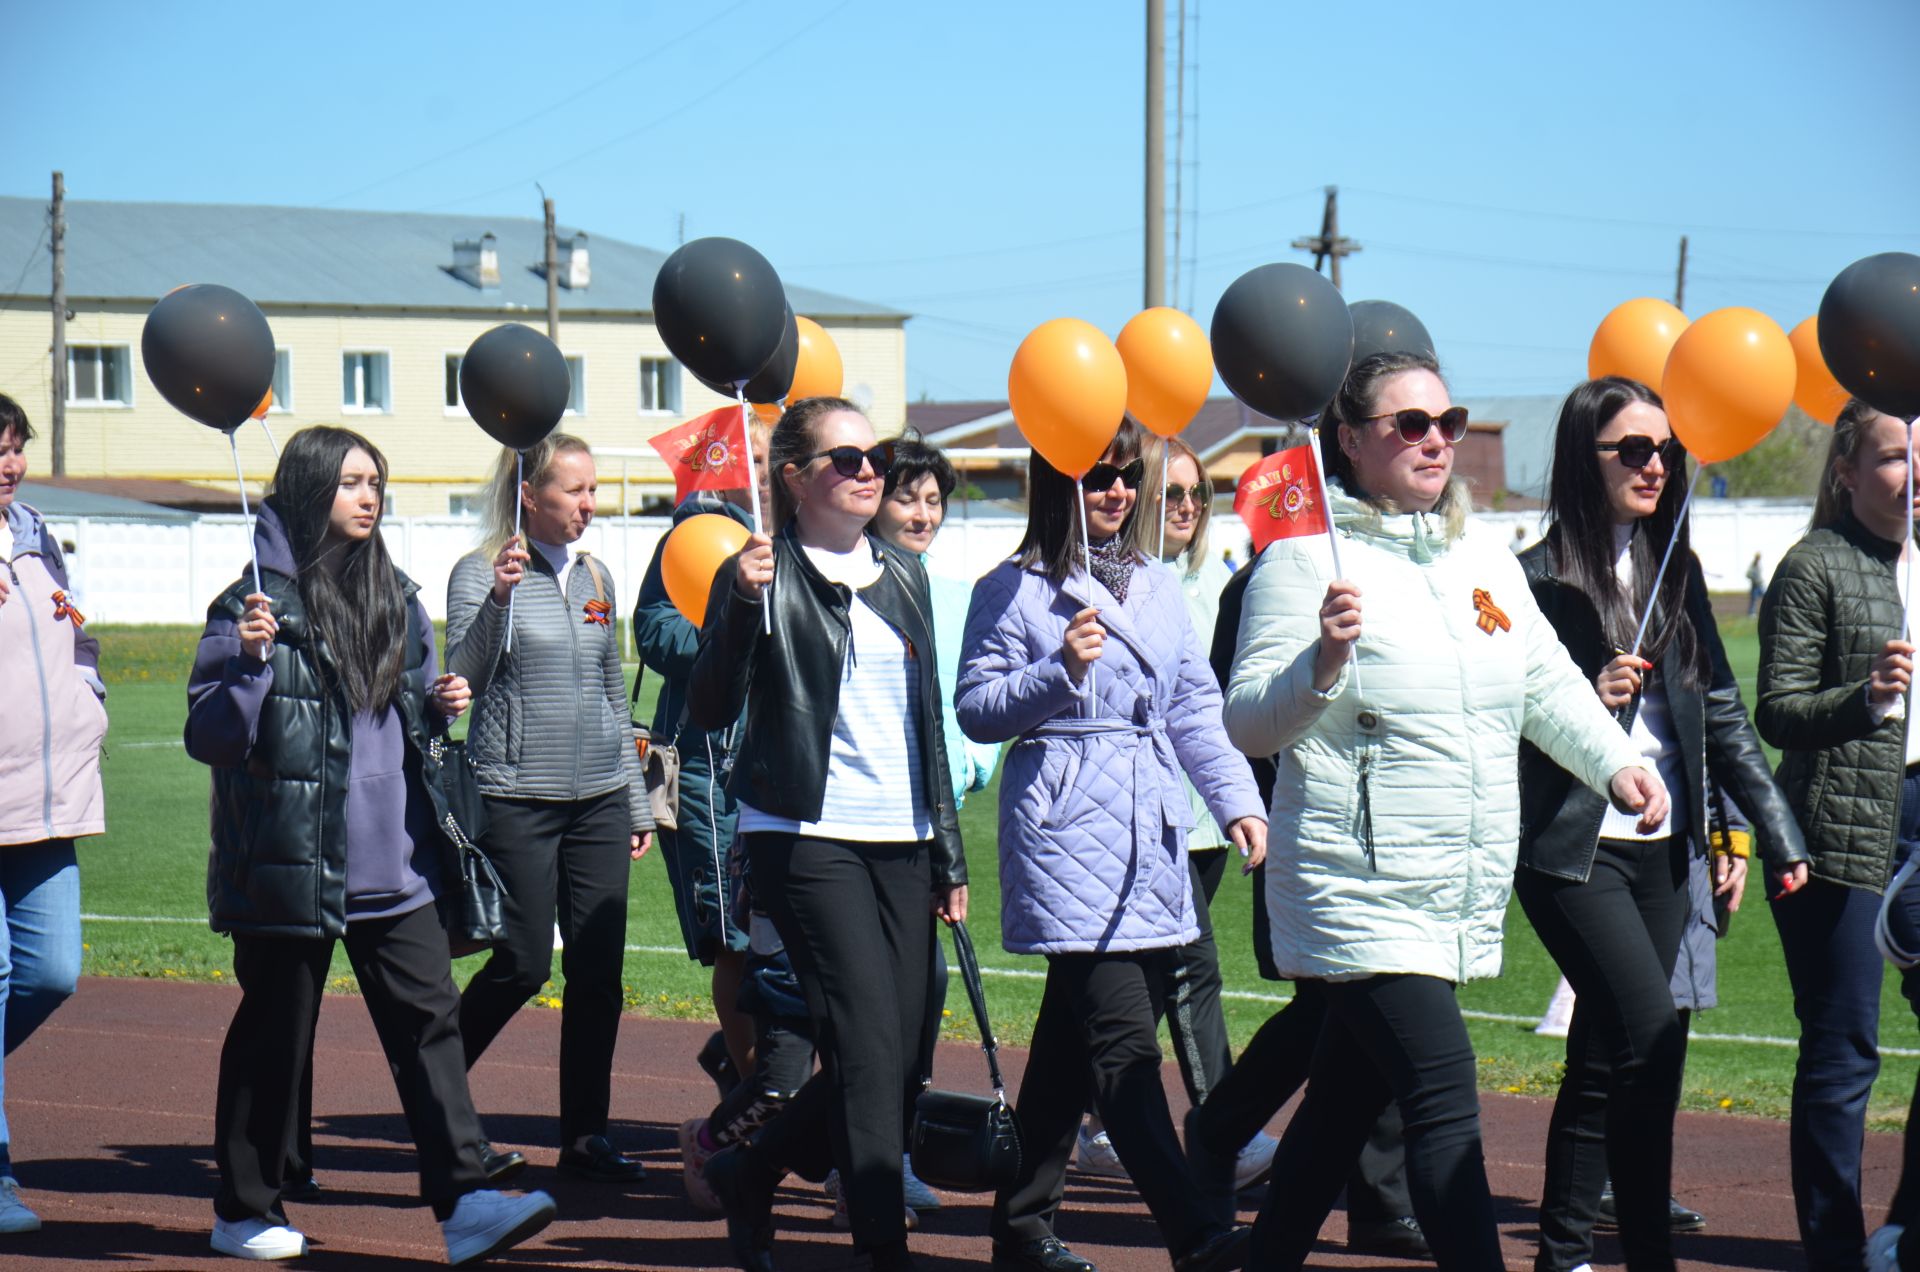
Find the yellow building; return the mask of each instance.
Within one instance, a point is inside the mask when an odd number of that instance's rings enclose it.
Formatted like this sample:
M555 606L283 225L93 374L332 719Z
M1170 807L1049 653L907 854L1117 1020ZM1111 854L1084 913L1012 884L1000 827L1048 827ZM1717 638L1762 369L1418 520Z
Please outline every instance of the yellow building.
M225 437L171 410L148 379L140 359L141 325L156 299L183 282L220 282L254 299L272 325L278 354L270 428L279 437L311 422L340 423L365 433L386 453L392 473L392 512L408 516L465 512L499 449L469 419L458 397L458 359L474 338L501 321L546 326L543 226L538 220L247 206L84 202L66 204L68 390L65 456L68 476L164 478L233 488L232 461ZM604 511L672 496L672 479L645 439L721 403L668 355L651 319L651 294L662 252L569 229L558 233L560 345L574 374L573 402L560 427L604 448L648 451L624 462L630 487L621 491L622 460L603 460L600 476ZM21 279L0 296L0 390L20 402L36 427L35 469L47 475L52 383L46 203L0 197L0 262ZM792 309L823 324L846 363L845 393L866 404L880 432L897 432L906 419L904 314L891 308L788 285ZM273 460L265 431L250 424L239 433L250 485L270 473Z

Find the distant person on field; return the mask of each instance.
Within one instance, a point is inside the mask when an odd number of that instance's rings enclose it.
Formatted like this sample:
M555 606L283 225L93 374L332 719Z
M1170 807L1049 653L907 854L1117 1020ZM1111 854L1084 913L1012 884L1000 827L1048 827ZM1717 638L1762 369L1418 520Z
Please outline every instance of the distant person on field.
M1746 577L1750 585L1747 612L1749 617L1755 614L1765 591L1765 576L1763 571L1761 554L1756 551L1746 572Z
M472 695L461 676L437 674L433 629L413 583L392 565L380 533L387 469L373 443L345 429L316 425L290 438L254 527L259 579L247 571L211 604L188 686L187 753L212 768L212 852L207 876L211 926L233 938L233 968L243 993L222 1047L216 1095L214 1144L219 1180L211 1245L219 1253L253 1261L301 1257L308 1245L283 1208L304 1080L334 944L342 940L390 1067L418 1157L421 1196L440 1222L450 1263L463 1263L511 1246L547 1225L555 1210L547 1194L511 1195L487 1190L480 1127L468 1088L448 939L435 902L459 876L452 846L439 828L447 811L434 785L429 740L465 711Z
M15 498L27 472L26 447L35 435L25 413L12 398L0 394L0 609L0 670L8 687L6 712L0 716L0 1023L8 1056L75 990L81 963L80 886L74 839L104 832L105 822L99 759L107 724L96 640L83 631L84 617L71 601L62 551L36 510ZM10 1136L4 1112L4 1069L0 1066L0 1235L38 1230L40 1219L21 1201L10 1158Z

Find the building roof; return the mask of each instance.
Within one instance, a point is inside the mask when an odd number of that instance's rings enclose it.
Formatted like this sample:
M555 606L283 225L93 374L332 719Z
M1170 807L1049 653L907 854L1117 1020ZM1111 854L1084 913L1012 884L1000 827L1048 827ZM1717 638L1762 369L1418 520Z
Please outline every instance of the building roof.
M1544 500L1550 467L1554 432L1565 394L1535 394L1457 398L1458 403L1467 406L1474 420L1505 421L1507 425L1504 436L1506 485L1510 492Z
M154 301L183 282L215 282L230 286L264 307L304 305L445 310L545 311L544 222L530 218L376 212L253 205L67 201L67 291L70 299ZM590 232L591 285L581 290L558 289L562 312L651 313L653 281L667 254ZM46 231L47 203L37 199L0 196L0 261L29 261ZM903 320L908 316L894 308L789 284L786 292L795 312L818 318ZM488 232L496 236L500 285L482 290L452 272L454 241L479 239ZM24 297L45 296L46 270L38 269ZM565 243L576 231L571 226L557 235Z
M151 521L182 522L192 520L194 514L127 496L126 492L101 488L145 485L186 488L207 496L218 496L218 492L175 482L117 482L81 479L48 480L29 477L19 488L18 499L33 507L49 520L72 517L115 518L134 518ZM228 496L221 500L219 511L235 510L236 498Z

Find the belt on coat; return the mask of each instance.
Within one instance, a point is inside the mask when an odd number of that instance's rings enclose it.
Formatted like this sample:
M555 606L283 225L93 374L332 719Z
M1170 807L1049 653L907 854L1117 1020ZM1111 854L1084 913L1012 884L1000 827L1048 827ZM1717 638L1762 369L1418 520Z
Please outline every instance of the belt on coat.
M1128 895L1129 901L1147 892L1153 871L1145 867L1156 860L1153 853L1164 837L1164 831L1179 824L1169 814L1167 806L1169 784L1163 775L1181 771L1163 719L1157 716L1143 725L1112 716L1100 717L1055 717L1029 730L1019 739L1055 737L1069 739L1087 739L1104 735L1127 735L1148 740L1149 745L1133 747L1132 791L1134 795L1132 814L1133 857ZM1159 816L1152 835L1146 820L1140 815L1139 794L1153 780L1161 789ZM1151 769L1154 764L1161 765L1161 775L1156 778ZM1184 792L1180 792L1184 809Z

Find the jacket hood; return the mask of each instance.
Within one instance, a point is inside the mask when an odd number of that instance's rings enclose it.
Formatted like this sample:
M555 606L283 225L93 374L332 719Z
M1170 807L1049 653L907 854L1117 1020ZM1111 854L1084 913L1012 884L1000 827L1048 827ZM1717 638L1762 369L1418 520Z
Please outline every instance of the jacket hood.
M277 497L270 496L255 509L254 547L261 569L270 570L290 578L296 576L296 563L285 523L279 511Z
M1432 512L1396 512L1374 500L1354 497L1336 481L1329 491L1329 505L1335 525L1351 536L1404 555L1417 563L1426 563L1448 550L1464 533L1470 497L1465 483L1456 477L1450 481Z
M44 532L44 520L38 510L16 498L5 509L5 520L16 544L29 544L37 548Z

